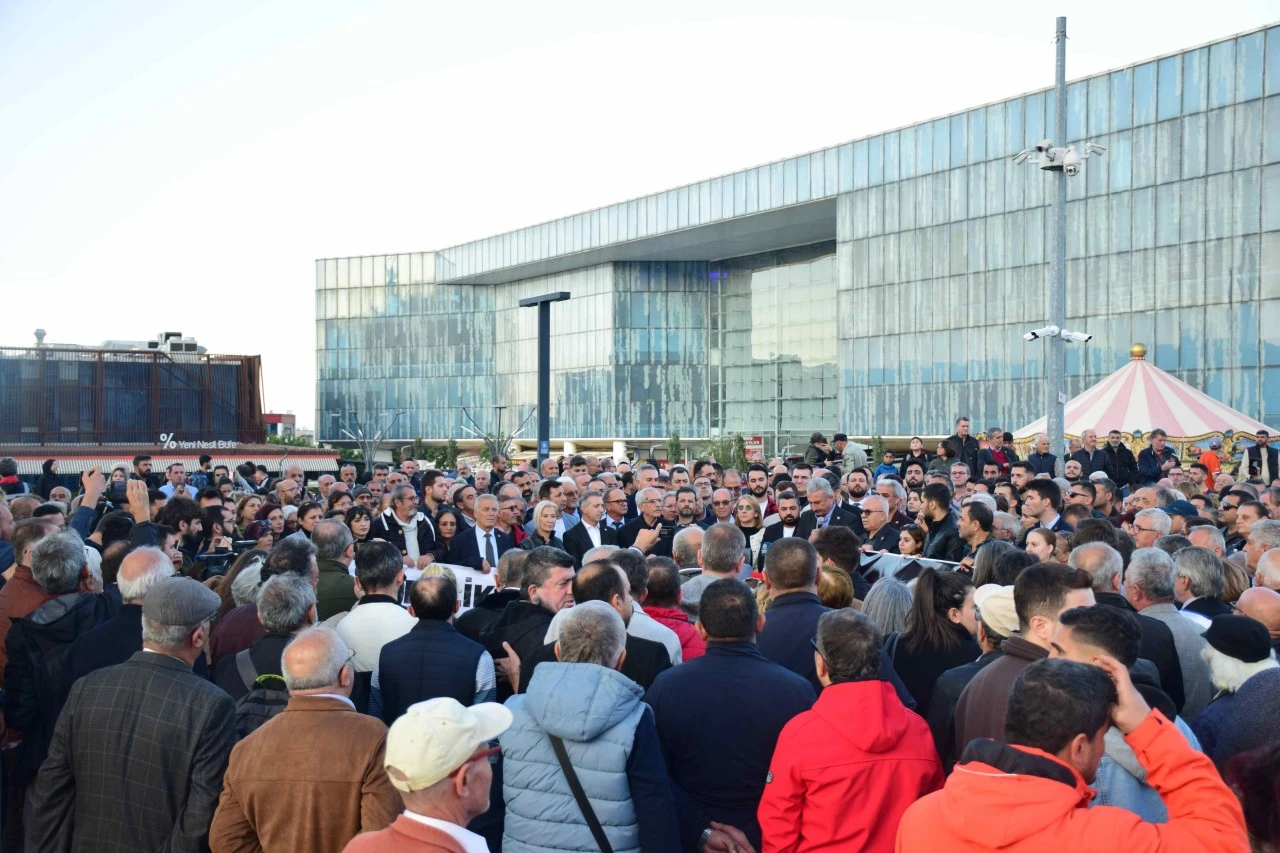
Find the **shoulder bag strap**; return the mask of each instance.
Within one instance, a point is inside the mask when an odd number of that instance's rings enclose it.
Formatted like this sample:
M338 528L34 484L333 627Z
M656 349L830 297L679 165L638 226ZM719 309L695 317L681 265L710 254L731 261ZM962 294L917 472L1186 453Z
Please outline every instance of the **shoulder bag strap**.
M612 848L571 764L565 747L561 738L548 734L549 739L573 795L601 852L602 853L612 853Z
M244 649L237 653L235 657L236 668L246 689L250 691L254 689L258 674L251 660L249 649Z

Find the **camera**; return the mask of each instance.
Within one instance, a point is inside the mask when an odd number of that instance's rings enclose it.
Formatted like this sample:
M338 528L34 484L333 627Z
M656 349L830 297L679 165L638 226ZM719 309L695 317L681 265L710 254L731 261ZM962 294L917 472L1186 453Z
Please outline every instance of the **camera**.
M1078 173L1080 168L1078 164L1073 164L1071 165L1064 165L1063 169L1064 173L1068 176L1074 176Z
M1064 173L1068 176L1073 176L1079 173L1082 159L1074 146L1069 146L1064 153L1062 160L1062 165Z
M1034 147L1036 152L1043 153L1048 152L1052 147L1052 141L1048 139L1044 139Z

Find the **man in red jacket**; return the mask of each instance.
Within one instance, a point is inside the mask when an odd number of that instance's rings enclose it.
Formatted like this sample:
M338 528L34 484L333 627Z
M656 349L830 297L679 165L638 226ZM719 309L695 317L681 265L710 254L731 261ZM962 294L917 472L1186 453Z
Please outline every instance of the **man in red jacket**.
M644 600L644 612L656 621L675 632L681 643L681 660L686 661L704 655L707 645L685 612L680 608L681 586L681 576L677 563L671 558L654 556L648 558L647 595Z
M1060 658L1041 660L1028 666L1015 680L1008 704L1005 742L978 738L969 744L942 791L930 795L908 808L900 823L896 847L899 853L1062 851L1098 853L1156 853L1160 851L1245 851L1250 849L1240 804L1205 755L1193 749L1171 721L1148 706L1131 682L1125 666L1110 656L1099 656L1093 666ZM1107 805L1087 808L1095 793L1088 787L1105 752L1104 736L1111 725L1119 729L1168 809L1168 823L1149 824L1130 811Z
M891 684L878 679L881 654L880 633L872 621L860 612L846 609L827 612L819 619L815 649L817 675L824 688L812 710L797 715L783 728L776 745L758 813L763 835L762 853L789 853L814 850L892 851L901 814L920 797L942 787L944 775L926 722L903 705Z

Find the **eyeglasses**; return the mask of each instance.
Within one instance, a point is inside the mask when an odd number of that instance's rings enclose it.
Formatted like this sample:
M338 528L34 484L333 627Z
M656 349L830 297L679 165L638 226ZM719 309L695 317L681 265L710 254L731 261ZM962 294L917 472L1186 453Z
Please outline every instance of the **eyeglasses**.
M1082 498L1091 498L1091 496L1086 493L1078 492L1073 492L1069 494L1071 497Z
M1154 533L1160 534L1160 531L1156 529L1141 527L1135 524L1133 526L1135 531Z
M868 516L873 515L878 513L882 513L885 511L875 510L870 510L864 509L860 511L860 515L864 516Z
M1225 511L1228 510L1235 510L1239 508L1240 504L1228 504L1224 502L1221 505L1221 509Z
M725 500L717 501L713 500L712 503L715 506L727 506L732 505L733 501Z
M606 504L625 504L628 502L624 499L617 499L610 501L605 501Z
M810 638L810 643L815 652L822 656L825 661L825 656L822 652L815 637Z
M461 765L450 773L448 777L454 777L464 769L468 764L486 759L490 765L496 765L502 748L500 745L495 745L489 748L471 756Z

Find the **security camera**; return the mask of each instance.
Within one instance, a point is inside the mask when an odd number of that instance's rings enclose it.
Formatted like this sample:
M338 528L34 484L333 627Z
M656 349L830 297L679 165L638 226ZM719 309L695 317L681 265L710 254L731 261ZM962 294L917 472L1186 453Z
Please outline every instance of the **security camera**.
M1062 158L1062 167L1065 174L1071 176L1078 174L1082 160L1074 146L1069 146L1066 150Z
M1024 340L1030 342L1035 340L1040 336L1034 331L1030 331L1023 335Z
M1024 149L1014 156L1012 162L1016 165L1020 165L1027 161L1032 153L1030 149Z
M1036 151L1043 154L1049 151L1052 147L1052 141L1048 139L1044 139L1034 147Z
M1084 332L1066 331L1062 331L1062 337L1066 340L1079 343L1086 343L1093 339L1093 334Z
M1051 325L1032 330L1023 335L1024 340L1030 342L1042 337L1052 337L1060 334L1060 327Z

